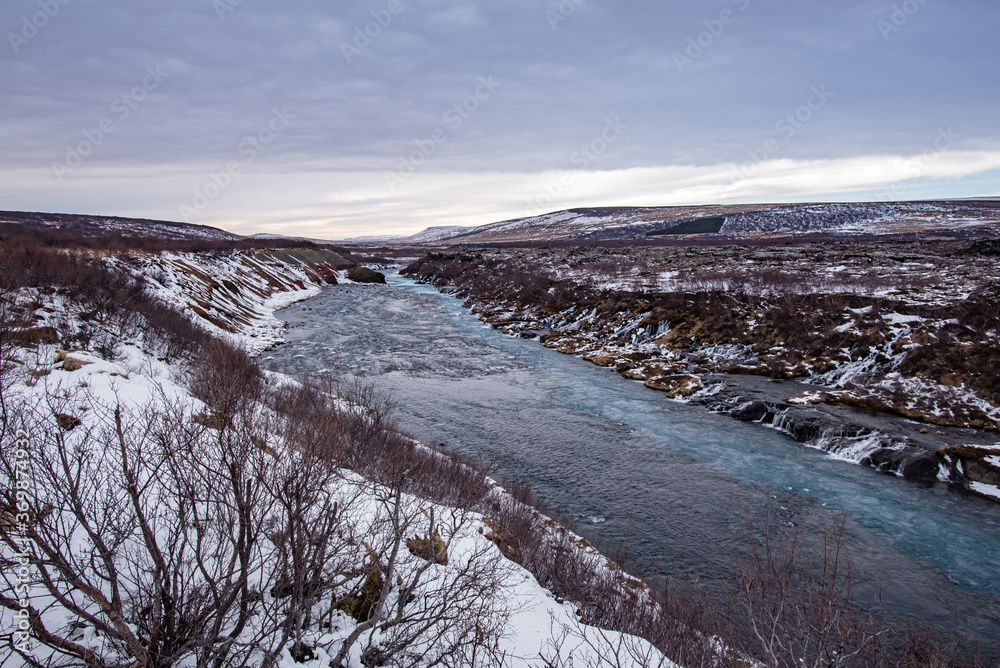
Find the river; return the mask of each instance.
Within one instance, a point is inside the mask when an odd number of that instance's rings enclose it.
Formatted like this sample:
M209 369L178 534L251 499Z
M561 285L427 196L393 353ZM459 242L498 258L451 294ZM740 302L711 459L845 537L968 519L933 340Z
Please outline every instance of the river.
M368 379L391 394L400 426L423 442L501 464L500 477L526 480L543 503L576 519L581 532L603 541L625 541L643 571L687 579L696 572L710 580L733 577L733 541L747 516L759 520L765 508L771 508L773 525L799 528L806 550L818 551L822 536L841 512L847 516L843 542L856 582L881 582L883 607L891 614L958 623L961 628L1000 639L1000 505L952 490L943 484L925 485L887 476L803 446L768 427L745 423L677 402L609 370L485 326L457 300L391 272L387 286L339 285L325 289L319 296L283 310L278 315L289 324L285 344L263 355L269 368L291 373L339 370ZM856 589L859 601L872 604L871 587Z

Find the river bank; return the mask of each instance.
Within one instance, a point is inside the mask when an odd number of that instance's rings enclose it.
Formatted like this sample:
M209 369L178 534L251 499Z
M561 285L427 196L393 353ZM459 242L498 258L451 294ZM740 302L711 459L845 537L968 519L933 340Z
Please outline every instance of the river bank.
M729 249L574 249L479 250L433 255L409 265L405 272L463 299L480 319L508 334L541 340L545 346L609 367L676 400L698 404L740 419L768 423L810 446L887 473L926 483L940 480L1000 502L1000 474L996 430L1000 409L987 399L995 398L994 368L979 357L997 358L997 308L990 291L988 261L958 251L937 259L948 267L940 285L914 284L928 257L899 257L900 249L882 249L882 255L847 249L812 268L822 279L809 281L802 272L818 249L768 249L755 261L748 252ZM870 268L873 256L895 269L896 275ZM850 263L860 258L866 274L856 276ZM634 281L621 274L630 267L641 273ZM967 282L961 290L951 283L963 276Z

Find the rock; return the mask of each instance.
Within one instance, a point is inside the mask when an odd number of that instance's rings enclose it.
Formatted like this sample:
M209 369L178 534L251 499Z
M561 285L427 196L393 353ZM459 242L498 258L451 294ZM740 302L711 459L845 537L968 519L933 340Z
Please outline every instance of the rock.
M991 458L997 454L997 449L965 445L945 446L941 447L936 453L950 463L952 470L952 478L961 481L970 481L993 485L1000 485L1000 468L991 463Z
M925 453L913 457L905 462L902 471L903 476L908 479L925 482L932 482L937 481L941 463L940 458L934 454Z
M338 283L335 270L327 265L316 266L315 269L322 281L329 285L337 285Z
M81 425L82 423L80 419L72 415L57 413L56 417L59 427L65 431L69 431Z
M762 420L771 410L770 406L764 401L752 401L731 410L729 415L742 421L755 422Z
M901 451L890 448L881 448L864 458L861 462L862 465L870 466L883 473L893 473L897 471L901 464Z
M696 376L684 374L674 374L676 375L663 376L646 380L644 384L648 387L666 392L667 396L671 398L684 397L688 396L702 389L703 385L700 378Z
M407 547L411 554L425 560L446 566L449 562L445 543L437 531L435 530L432 535L424 537L416 536L406 540Z
M599 351L584 355L584 359L602 367L610 367L616 363L616 358Z
M790 408L785 413L781 424L783 429L796 440L802 443L814 443L825 434L831 434L848 437L854 437L864 433L865 429L849 424L844 424L836 418L817 411L803 408Z
M381 284L385 284L386 280L385 275L366 267L356 266L348 270L347 274L347 278L358 283Z
M968 248L955 254L962 256L967 255L1000 256L1000 239L984 239L974 243Z
M93 362L81 360L71 357L65 357L62 363L62 368L67 371L78 371L85 365L91 364Z

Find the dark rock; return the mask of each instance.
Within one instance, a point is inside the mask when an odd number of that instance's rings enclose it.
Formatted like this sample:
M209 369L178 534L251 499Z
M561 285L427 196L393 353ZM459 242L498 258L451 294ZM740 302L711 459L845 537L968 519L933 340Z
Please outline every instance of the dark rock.
M870 466L883 473L893 473L897 471L900 465L901 451L889 448L883 448L874 452L863 460L861 464Z
M731 416L740 420L750 422L756 422L762 420L771 410L769 404L763 401L753 401L738 407L728 412Z
M905 462L902 471L903 476L908 479L926 482L933 482L937 480L941 462L940 458L933 454L929 453L919 455L915 456Z
M836 426L831 419L818 415L804 415L789 410L785 415L781 423L781 428L799 442L806 443L815 441L825 433Z
M366 267L356 266L348 270L347 277L352 281L360 283L381 284L385 284L386 280L385 275Z
M1000 256L1000 239L984 239L974 243L968 248L958 253L958 255L973 255L996 256Z

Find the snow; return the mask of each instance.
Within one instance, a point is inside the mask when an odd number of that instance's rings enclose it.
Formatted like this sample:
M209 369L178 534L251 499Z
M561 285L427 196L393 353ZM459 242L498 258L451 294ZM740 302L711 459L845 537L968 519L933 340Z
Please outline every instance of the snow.
M969 483L971 489L980 494L986 496L995 500L1000 501L1000 486L973 481Z
M148 278L152 291L158 298L191 315L192 320L212 333L244 347L255 355L281 342L285 324L274 315L274 311L314 296L321 290L302 263L283 261L265 253L242 252L219 256L190 253L168 253L142 257L138 272ZM229 284L238 286L238 293L228 289Z
M884 321L892 325L897 325L910 324L924 321L924 319L919 316L911 315L904 315L896 313L892 313L882 317Z
M585 625L577 615L577 608L570 602L560 601L540 585L530 572L503 557L497 546L486 538L482 517L471 513L470 520L451 541L448 566L433 566L423 585L425 591L459 571L471 557L491 559L496 565L492 572L501 579L500 594L486 606L506 620L498 648L505 651L509 667L542 667L544 659L558 656L580 666L675 666L644 640ZM12 398L33 406L57 406L82 422L78 430L101 429L116 406L137 415L147 408L184 405L189 416L205 408L183 385L179 370L144 349L141 332L132 340L122 340L115 361L105 359L92 350L63 352L50 345L23 352L14 372L18 376L11 390ZM182 308L198 295L205 282L191 279L190 269L211 271L216 280L236 272L241 262L170 255L161 262L150 262L145 268L166 273L168 278L154 288L159 296ZM311 284L303 288L275 292L243 290L255 296L242 300L240 314L251 311L254 317L237 332L228 333L229 337L258 343L267 333L271 340L280 340L281 330L268 330L273 310L316 294L320 288ZM316 648L317 659L305 664L295 663L286 647L278 663L284 668L326 668L342 641L355 627L355 620L340 614L337 631L306 635ZM49 630L60 631L75 621L38 587L34 588L32 602L41 611ZM371 496L352 507L350 520L372 542L375 499ZM47 319L55 311L74 318L73 305L63 303L57 294L42 299ZM373 487L346 470L340 483L344 495ZM73 639L93 648L104 649L105 640L85 625ZM404 503L427 511L433 507L442 517L453 510L408 496ZM399 567L404 574L419 566L420 559L406 553ZM253 286L253 273L241 273L235 281L241 289ZM21 659L10 653L0 663L0 668L21 667ZM348 667L362 668L359 645L349 654ZM76 371L62 368L67 357L83 364ZM293 383L294 379L268 372L271 381ZM44 661L48 651L35 643L36 656ZM578 547L592 553L594 559L604 560L593 548ZM79 549L91 549L82 537ZM5 558L9 549L6 545L0 551ZM11 584L0 581L0 591ZM507 494L498 488L494 494Z

